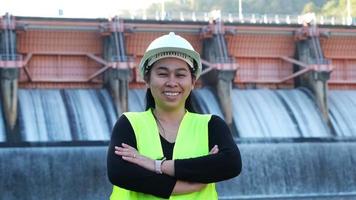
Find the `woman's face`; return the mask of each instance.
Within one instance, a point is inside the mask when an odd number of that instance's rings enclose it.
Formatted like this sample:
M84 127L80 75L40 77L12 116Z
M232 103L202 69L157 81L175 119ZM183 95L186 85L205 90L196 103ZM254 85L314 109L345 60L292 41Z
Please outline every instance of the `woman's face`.
M163 58L154 63L151 70L147 82L148 86L151 90L152 95L155 101L156 107L163 109L175 109L184 108L186 100L193 88L195 83L195 79L193 78L191 73L186 62L182 60L175 58Z

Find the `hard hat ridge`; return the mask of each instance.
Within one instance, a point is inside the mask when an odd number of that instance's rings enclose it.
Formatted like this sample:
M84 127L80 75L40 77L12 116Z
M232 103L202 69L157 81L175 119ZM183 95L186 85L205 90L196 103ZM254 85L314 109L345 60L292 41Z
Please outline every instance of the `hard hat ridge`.
M151 66L157 61L161 59L169 57L173 57L184 61L188 64L192 71L194 76L198 78L202 70L202 66L200 56L194 49L190 43L185 39L180 36L174 34L174 32L171 32L168 34L160 37L151 42L146 51L139 65L140 73L142 77L149 71Z
M169 57L172 57L180 59L186 62L193 71L194 71L193 57L192 59L189 55L179 52L172 51L168 51L166 52L161 52L156 54L150 58L148 60L147 66L150 66L155 62L161 59Z

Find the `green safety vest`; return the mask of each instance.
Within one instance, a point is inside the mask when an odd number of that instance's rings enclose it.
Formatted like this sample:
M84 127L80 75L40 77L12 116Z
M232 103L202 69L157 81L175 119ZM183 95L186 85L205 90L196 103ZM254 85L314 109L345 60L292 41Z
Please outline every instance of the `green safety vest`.
M209 151L208 134L208 123L212 115L205 115L186 112L181 122L178 132L173 152L173 159L182 159L191 158L208 155ZM137 144L137 148L139 153L152 159L159 159L163 157L163 153L160 140L159 132L152 112L150 109L144 112L128 112L123 114L128 118L135 133ZM175 195L171 195L170 200L217 200L218 198L214 183L210 183L203 189L197 192L187 194ZM157 200L161 198L148 194L127 190L114 185L110 200Z

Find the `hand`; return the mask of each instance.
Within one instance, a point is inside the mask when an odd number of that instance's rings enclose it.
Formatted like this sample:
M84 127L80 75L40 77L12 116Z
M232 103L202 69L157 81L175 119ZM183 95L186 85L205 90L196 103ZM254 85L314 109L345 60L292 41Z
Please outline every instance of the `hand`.
M123 157L122 158L122 159L129 162L140 166L146 169L154 172L155 170L154 160L140 154L139 153L136 149L124 143L122 143L122 147L116 146L115 147L115 154Z
M193 187L195 191L199 191L206 187L208 185L204 183L200 183L194 182L195 183L190 183Z
M207 184L202 183L190 182L183 181L179 180L178 179L172 192L173 195L182 194L190 193L199 191L203 189Z
M174 160L166 160L166 161L162 163L161 168L163 173L173 177L175 176L175 169ZM219 150L218 145L214 145L212 149L210 150L209 155L216 154L220 151ZM197 186L196 184L195 186Z
M219 150L218 145L214 145L214 147L210 150L209 155L215 154L219 152Z

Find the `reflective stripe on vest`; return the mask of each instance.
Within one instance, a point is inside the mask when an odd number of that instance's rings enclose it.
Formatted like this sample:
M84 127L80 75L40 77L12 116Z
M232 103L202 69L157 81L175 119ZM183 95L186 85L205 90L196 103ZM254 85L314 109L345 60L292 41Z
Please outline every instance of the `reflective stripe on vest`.
M208 155L209 151L208 134L208 123L212 115L204 115L186 112L181 122L176 139L173 151L173 159L181 159L192 158L200 156ZM123 114L128 118L135 133L138 151L143 155L153 159L159 159L163 157L163 153L157 125L151 110L150 109L144 112L128 112ZM175 200L217 200L218 198L214 183L209 184L203 189L201 191L187 194L177 195L173 195L168 199ZM114 185L110 200L157 200L162 198L147 194L128 190L115 186Z

